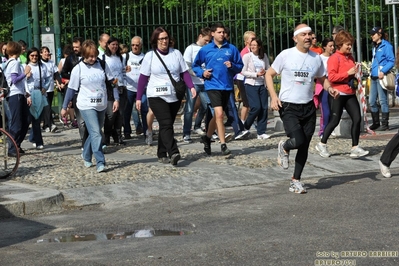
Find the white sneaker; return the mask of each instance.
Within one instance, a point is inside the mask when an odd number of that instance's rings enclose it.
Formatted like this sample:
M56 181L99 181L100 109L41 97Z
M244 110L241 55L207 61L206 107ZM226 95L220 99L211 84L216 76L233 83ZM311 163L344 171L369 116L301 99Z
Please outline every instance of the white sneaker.
M284 169L288 169L289 167L289 152L286 152L283 147L285 143L285 141L280 141L278 145L278 155L277 160L278 158L278 164Z
M147 129L146 134L146 136L145 141L147 145L151 146L153 143L153 133L152 131L148 131Z
M390 170L389 167L385 166L380 160L379 162L380 170L382 175L387 178L390 178L391 176Z
M307 193L306 189L303 187L303 183L302 183L298 180L292 180L290 183L289 191L292 192L299 194L303 194Z
M51 125L51 129L49 130L53 133L56 132L57 128L58 129L56 125L52 124L54 125Z
M236 137L235 135L235 140L239 140L242 139L250 134L250 131L248 130L243 130L245 131L240 131Z
M43 145L40 145L36 146L36 150L37 149L41 150L45 148L44 147Z
M183 137L183 141L186 143L192 143L193 142L190 135L186 135Z
M262 135L257 135L257 139L268 139L272 136L265 134L260 134Z
M35 149L36 147L36 143L32 143L32 145Z
M45 132L48 132L46 133L50 132L50 128L48 127L46 127L45 130Z
M193 131L193 132L197 134L202 136L206 134L205 131L204 131L200 128L198 128Z
M368 151L366 151L359 146L356 146L356 148L352 148L351 150L350 157L353 158L358 158L366 155L370 152Z
M315 147L317 151L318 151L320 156L326 158L330 157L332 155L328 152L327 147L327 145L320 142L318 143L317 143Z

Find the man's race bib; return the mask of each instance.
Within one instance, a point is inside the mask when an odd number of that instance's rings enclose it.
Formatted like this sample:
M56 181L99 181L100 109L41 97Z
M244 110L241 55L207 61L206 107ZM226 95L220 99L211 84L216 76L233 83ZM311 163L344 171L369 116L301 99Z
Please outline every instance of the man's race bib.
M304 71L293 71L293 75L295 83L304 85L306 84L310 84L312 82L311 73L312 72Z
M159 96L171 95L171 87L172 86L164 84L166 85L160 85L154 86L154 95Z

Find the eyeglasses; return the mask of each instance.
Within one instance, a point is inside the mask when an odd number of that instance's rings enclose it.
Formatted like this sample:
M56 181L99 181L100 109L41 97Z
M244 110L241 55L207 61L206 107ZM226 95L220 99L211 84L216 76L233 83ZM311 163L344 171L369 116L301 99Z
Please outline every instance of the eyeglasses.
M165 41L169 40L169 37L164 37L162 38L158 38L158 41L162 41L160 42Z
M132 47L139 47L141 45L137 44L131 44Z

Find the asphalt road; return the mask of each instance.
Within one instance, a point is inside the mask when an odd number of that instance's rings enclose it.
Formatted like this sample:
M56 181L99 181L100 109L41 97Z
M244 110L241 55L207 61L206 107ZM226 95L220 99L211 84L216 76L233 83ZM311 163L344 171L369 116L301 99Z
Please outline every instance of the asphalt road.
M187 193L180 195L161 194L157 196L137 198L131 201L121 201L66 211L57 214L0 220L0 265L278 265L399 265L399 233L397 200L399 195L398 172L392 179L384 179L376 172L365 172L352 175L306 179L309 194L301 195L288 192L288 181L277 181L259 185L240 186L231 188ZM123 237L146 228L157 236L147 238ZM94 240L59 243L45 241L49 239L84 240L84 238ZM113 234L114 240L100 240Z

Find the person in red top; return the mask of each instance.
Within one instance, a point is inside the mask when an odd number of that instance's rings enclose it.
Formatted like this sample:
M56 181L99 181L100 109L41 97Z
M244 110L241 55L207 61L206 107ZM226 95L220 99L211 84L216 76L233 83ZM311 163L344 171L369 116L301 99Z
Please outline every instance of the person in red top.
M348 31L340 31L335 38L335 42L337 50L329 59L327 62L328 78L332 87L340 92L340 96L336 99L332 99L331 110L331 119L325 129L322 139L315 147L321 156L326 158L331 156L327 149L327 140L335 128L339 124L344 107L352 120L351 132L352 142L352 147L350 155L351 158L356 158L367 155L369 152L358 146L360 134L361 120L360 107L356 95L356 89L353 85L357 68L355 61L351 53L354 38Z
M310 48L308 49L320 55L321 54L323 53L323 49L317 45L317 38L315 33L312 33L312 43Z

